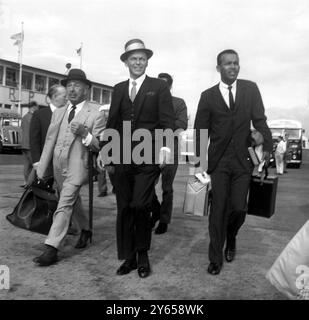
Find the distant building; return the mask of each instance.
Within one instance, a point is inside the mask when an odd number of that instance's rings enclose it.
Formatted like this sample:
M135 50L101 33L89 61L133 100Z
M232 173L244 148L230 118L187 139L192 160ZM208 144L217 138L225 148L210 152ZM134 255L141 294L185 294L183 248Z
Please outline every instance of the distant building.
M53 85L58 83L67 76L66 75L47 70L25 65L22 65L22 84L21 107L21 116L28 112L28 105L31 100L35 100L41 107L47 106L46 97L49 88ZM18 83L19 79L19 64L8 60L0 59L0 108L9 109L17 112L19 91ZM92 85L88 99L91 102L97 105L109 104L111 100L112 87L111 86L95 82L90 79L92 81Z

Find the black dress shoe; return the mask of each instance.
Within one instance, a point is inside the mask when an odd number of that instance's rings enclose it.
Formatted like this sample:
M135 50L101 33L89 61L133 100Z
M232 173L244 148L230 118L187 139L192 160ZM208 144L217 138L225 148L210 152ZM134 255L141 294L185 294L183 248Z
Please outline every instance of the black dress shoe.
M155 234L165 234L163 233L167 232L168 227L167 223L164 223L160 222L158 226L155 230Z
M87 245L88 241L88 239L91 244L92 242L92 231L83 229L81 232L80 238L75 246L75 248L82 249L80 248L85 248Z
M133 270L137 269L137 264L136 259L127 259L129 260L125 260L125 261L117 270L116 274L119 275L124 275L129 273Z
M236 248L232 249L230 248L226 248L225 251L225 257L226 261L230 263L231 262L234 260L236 252Z
M209 265L207 271L209 271L207 272L213 275L216 275L220 273L222 266L222 264L219 264L212 262Z
M107 191L103 192L102 192L98 194L98 197L103 197L107 196Z
M33 259L34 264L35 263L39 266L48 266L53 264L57 262L58 261L57 252L58 250L55 248L49 245L45 245L46 247L44 252L39 256Z
M138 269L138 273L139 277L144 278L148 277L150 275L151 271L150 264L148 263L147 265L143 266L139 266Z

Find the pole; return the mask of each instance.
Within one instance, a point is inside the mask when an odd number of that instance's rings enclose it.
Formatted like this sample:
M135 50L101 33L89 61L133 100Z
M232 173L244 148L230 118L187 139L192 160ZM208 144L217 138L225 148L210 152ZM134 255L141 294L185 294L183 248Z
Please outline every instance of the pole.
M93 154L89 147L88 152L88 166L89 192L89 229L92 233L93 229Z
M81 41L80 54L80 69L82 69L82 62L83 48L83 44Z
M23 21L22 23L21 38L21 42L18 48L19 66L20 64L19 73L19 86L18 103L18 112L21 116L21 107L22 89L22 62L23 44L24 33L23 26Z

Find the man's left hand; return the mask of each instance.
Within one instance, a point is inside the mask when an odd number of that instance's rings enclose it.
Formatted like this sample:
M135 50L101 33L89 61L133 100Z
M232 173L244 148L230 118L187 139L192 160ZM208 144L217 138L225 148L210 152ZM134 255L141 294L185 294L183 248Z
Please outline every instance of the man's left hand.
M88 131L87 127L86 127L82 124L78 122L72 122L71 125L71 131L73 134L81 136L84 140L87 137Z

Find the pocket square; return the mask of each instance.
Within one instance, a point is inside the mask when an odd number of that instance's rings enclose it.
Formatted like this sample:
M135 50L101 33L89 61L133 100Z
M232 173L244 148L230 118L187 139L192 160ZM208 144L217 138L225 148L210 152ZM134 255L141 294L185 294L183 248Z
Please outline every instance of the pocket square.
M150 91L146 93L146 96L154 96L155 94L155 92L154 91Z

